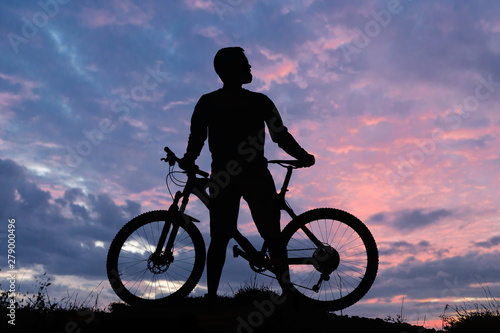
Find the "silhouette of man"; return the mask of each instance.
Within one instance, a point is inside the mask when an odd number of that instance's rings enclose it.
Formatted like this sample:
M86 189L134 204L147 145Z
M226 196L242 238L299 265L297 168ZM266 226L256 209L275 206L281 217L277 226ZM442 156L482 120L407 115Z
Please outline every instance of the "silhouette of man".
M265 125L267 125L272 140L287 153L302 162L304 166L312 166L315 162L314 156L302 149L285 127L279 114L273 103L266 95L243 89L242 85L252 82L251 67L241 47L227 47L219 50L214 59L214 69L224 84L222 88L202 96L196 105L192 117L188 145L184 156L181 161L181 168L188 169L194 166L194 162L199 155L207 137L212 159L212 177L222 172L226 178L209 204L210 218L210 233L211 239L207 255L207 276L208 298L216 295L225 260L228 243L236 231L240 200L242 196L248 204L255 224L260 234L269 246L269 251L278 279L287 279L288 269L286 262L286 249L280 238L280 208L276 203L277 195L275 185L267 166L267 160L264 156Z

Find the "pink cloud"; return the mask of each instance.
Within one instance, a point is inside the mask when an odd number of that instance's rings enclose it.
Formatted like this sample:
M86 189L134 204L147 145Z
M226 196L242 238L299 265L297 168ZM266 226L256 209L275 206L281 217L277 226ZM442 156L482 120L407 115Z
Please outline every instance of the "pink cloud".
M175 107L181 105L191 104L191 103L195 102L195 99L193 98L188 99L183 101L174 101L170 102L161 109L165 111L173 107Z
M121 1L116 0L111 2L111 8L103 9L83 8L81 12L80 17L84 25L92 28L96 28L109 25L133 25L145 27L150 27L150 20L154 17L154 12L146 7L143 6L139 7L129 0Z
M283 8L281 9L281 13L284 15L291 13L289 12L300 11L306 9L315 1L313 0L306 0L298 3L294 2L290 4L284 4Z
M211 0L186 0L185 2L186 4L190 9L201 10L213 11L213 1Z
M264 81L264 86L260 87L261 90L269 90L273 81L278 84L287 83L291 80L290 76L297 73L298 62L282 54L273 53L269 50L264 48L259 48L259 51L267 60L265 64L259 64L256 69L252 69L252 71L258 79Z
M116 20L116 17L104 9L92 9L84 8L80 16L86 25L90 27L95 28L103 26L115 24Z
M322 50L326 50L337 49L342 45L350 42L357 36L355 31L351 29L346 28L342 26L336 26L331 28L328 37L323 37L318 40L319 45Z
M484 19L481 19L479 23L480 27L485 31L487 32L500 33L500 24L498 21L494 22L488 21Z
M222 30L217 27L213 26L209 26L207 27L199 28L195 28L194 31L194 33L209 38L214 39L222 34Z
M0 106L3 109L7 109L13 106L18 105L25 100L37 100L41 97L33 91L40 85L33 81L25 80L19 76L9 75L4 74L0 72L0 78L7 81L12 85L20 85L21 87L20 92L16 93L9 92L5 91L0 91Z

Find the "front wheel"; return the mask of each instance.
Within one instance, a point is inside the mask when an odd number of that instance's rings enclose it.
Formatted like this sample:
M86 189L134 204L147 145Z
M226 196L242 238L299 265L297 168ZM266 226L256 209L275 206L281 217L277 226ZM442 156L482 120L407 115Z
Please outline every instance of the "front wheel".
M374 282L378 268L378 250L374 239L367 227L356 217L348 213L337 209L325 208L320 208L305 212L290 222L283 230L283 238L287 248L288 260L290 272L290 281L298 292L299 297L320 307L333 311L344 309L359 301L367 292Z
M124 301L131 305L146 306L159 306L167 304L169 301L187 296L193 289L201 277L205 263L205 246L202 236L193 223L176 218L180 215L173 215L166 211L152 211L135 217L122 228L115 237L110 246L107 259L107 274L111 285L116 294ZM159 257L154 254L161 234L165 226L168 231L167 240L171 241L172 246ZM174 235L172 230L176 231Z

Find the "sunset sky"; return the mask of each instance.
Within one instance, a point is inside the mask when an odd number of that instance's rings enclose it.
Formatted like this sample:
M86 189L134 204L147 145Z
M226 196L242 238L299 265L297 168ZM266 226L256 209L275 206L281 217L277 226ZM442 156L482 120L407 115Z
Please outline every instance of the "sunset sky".
M500 297L500 112L500 1L403 0L359 1L294 0L290 1L193 0L175 1L92 1L46 0L0 2L0 164L1 268L4 275L7 265L7 219L16 219L16 266L22 287L30 290L33 278L46 272L52 279L51 297L76 292L83 296L100 284L102 303L116 300L105 277L106 250L117 231L130 219L142 212L167 208L171 200L165 185L166 165L160 161L165 145L181 156L185 151L192 111L199 97L222 86L211 65L217 49L228 46L243 46L252 68L254 81L244 88L264 93L274 101L286 125L299 143L316 157L316 166L295 172L288 198L296 213L317 207L333 207L349 211L365 222L375 236L380 252L379 275L368 295L343 314L382 318L399 314L404 297L404 315L410 321L438 326L446 305L484 297L484 286L496 297ZM219 294L229 293L254 276L247 263L228 254ZM199 226L208 244L208 212L199 201L192 200L188 212L202 221ZM240 226L258 242L258 235L246 208L240 214ZM269 159L290 158L268 138L265 152ZM209 171L210 154L206 146L197 164ZM271 167L279 187L284 170ZM206 281L204 276L196 293L203 294ZM1 276L2 289L7 285Z

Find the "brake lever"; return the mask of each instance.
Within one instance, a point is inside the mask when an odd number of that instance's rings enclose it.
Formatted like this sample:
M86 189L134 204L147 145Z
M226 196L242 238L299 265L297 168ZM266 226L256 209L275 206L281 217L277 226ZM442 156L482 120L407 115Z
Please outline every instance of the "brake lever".
M161 158L161 161L166 161L164 162L169 163L170 166L174 166L175 164L175 160L171 158L171 157L167 155L167 157L165 158Z

